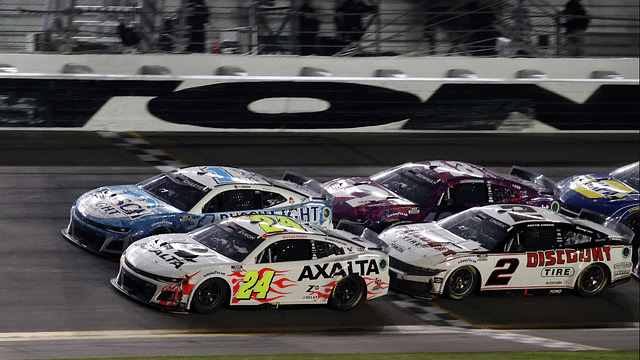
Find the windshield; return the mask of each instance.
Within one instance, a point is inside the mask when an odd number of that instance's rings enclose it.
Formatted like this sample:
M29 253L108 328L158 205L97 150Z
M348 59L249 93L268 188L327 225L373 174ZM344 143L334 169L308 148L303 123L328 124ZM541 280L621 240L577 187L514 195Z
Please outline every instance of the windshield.
M640 166L640 162L636 162L617 169L610 173L611 176L625 183L629 186L637 190L640 190L639 180Z
M370 178L375 181L387 189L397 194L418 204L424 203L436 190L443 183L438 183L439 179L434 179L422 173L416 172L410 168L401 167L390 171L377 174Z
M183 175L177 171L164 173L139 183L137 186L157 198L181 210L186 212L192 209L211 189Z
M193 239L216 252L236 261L240 262L244 260L248 255L252 251L265 239L239 226L233 224L229 225L223 225L215 223L188 233Z
M476 209L471 209L448 217L442 220L438 221L438 225L452 233L467 240L474 241L478 243L484 248L491 251L506 238L510 226Z

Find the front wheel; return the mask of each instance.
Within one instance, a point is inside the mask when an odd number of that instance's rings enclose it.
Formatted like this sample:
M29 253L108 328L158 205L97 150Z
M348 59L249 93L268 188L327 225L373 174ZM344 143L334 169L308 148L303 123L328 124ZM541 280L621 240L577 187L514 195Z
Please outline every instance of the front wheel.
M344 277L336 283L329 297L329 303L335 310L345 311L356 307L365 297L366 287L363 280L359 277L351 275L351 276Z
M470 295L476 288L478 280L478 274L476 269L470 266L463 266L453 271L449 277L445 285L444 293L452 299L457 300L463 299Z
M580 296L587 297L592 297L603 291L607 284L608 280L606 271L601 264L592 264L583 270L578 277L575 285L575 289Z
M191 302L191 308L196 312L202 314L211 314L218 310L222 306L226 299L229 291L226 283L222 279L213 278L205 281L197 288L193 295Z

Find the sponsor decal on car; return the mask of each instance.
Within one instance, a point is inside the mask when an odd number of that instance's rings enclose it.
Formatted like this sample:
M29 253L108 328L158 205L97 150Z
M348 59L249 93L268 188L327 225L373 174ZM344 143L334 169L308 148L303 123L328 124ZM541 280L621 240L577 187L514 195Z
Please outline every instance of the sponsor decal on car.
M527 267L550 266L558 264L582 262L609 261L611 260L610 247L606 246L580 250L552 250L536 252L530 252L526 253L527 259Z
M346 270L340 262L332 263L318 264L314 265L315 270L310 265L305 265L297 280L300 281L306 278L314 281L320 277L327 279L329 279L339 275L344 277L345 276L355 274L355 275L366 276L373 274L381 274L375 259L368 260L346 261ZM329 265L331 265L331 269L327 272Z
M634 191L632 188L618 181L612 180L603 180L601 181L593 180L572 189L575 191L590 199L605 198L622 198Z
M309 205L311 206L297 207L291 207L269 210L268 209L262 210L240 211L222 213L214 214L214 222L215 221L221 221L229 218L248 215L275 215L284 216L297 219L306 222L320 223L321 224L328 220L331 216L331 209L323 205Z

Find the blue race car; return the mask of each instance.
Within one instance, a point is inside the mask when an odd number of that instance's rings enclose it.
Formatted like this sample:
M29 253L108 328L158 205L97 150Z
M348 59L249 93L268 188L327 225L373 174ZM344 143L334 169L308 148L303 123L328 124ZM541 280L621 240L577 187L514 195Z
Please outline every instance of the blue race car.
M302 185L289 181L272 179L241 169L229 167L202 166L178 169L158 175L134 185L107 186L92 190L79 197L71 208L69 225L61 231L67 239L91 251L114 258L119 256L131 243L143 237L165 233L184 233L213 222L241 215L268 214L289 217L328 228L332 227L332 197L325 193L317 182L311 181Z
M579 175L572 176L558 182L557 186L560 191L559 197L561 202L560 212L570 215L577 216L583 208L607 216L622 223L631 229L635 234L633 241L633 256L634 272L637 276L639 232L640 234L640 210L639 179L639 162L635 162L606 173Z

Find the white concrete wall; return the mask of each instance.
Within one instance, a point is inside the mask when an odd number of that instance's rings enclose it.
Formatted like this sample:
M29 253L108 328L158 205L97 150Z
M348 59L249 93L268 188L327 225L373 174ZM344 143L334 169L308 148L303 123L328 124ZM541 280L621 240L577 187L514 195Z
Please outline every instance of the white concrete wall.
M531 69L538 70L553 79L588 79L593 71L614 71L626 79L639 79L639 58L615 59L595 59L515 58L425 57L382 57L360 58L275 56L268 55L258 56L201 54L181 55L70 55L40 54L0 54L0 63L14 66L20 74L36 73L59 74L63 66L68 63L88 65L97 74L135 75L142 65L159 65L167 67L173 75L213 75L217 68L223 66L234 66L242 68L251 76L298 76L303 67L311 67L323 69L338 77L371 77L377 69L396 69L411 77L442 78L451 69L466 69L476 73L478 77L487 78L514 79L518 70Z

